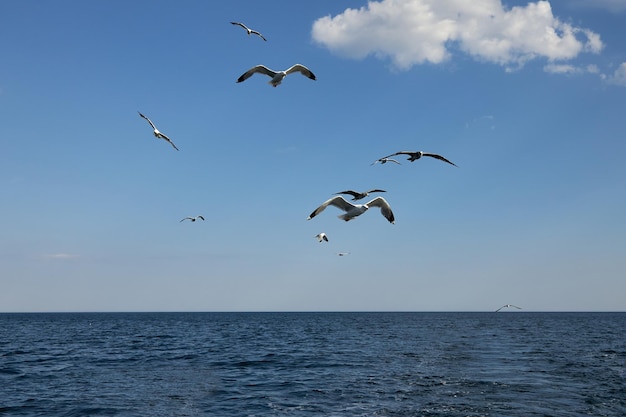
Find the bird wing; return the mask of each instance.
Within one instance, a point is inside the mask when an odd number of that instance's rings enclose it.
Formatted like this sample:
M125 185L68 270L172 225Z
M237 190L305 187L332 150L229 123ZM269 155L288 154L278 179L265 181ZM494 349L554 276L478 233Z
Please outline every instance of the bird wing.
M190 220L193 218L190 217L186 217L180 220L180 222L181 222L188 219Z
M361 195L362 194L352 190L345 190L347 191L342 191L334 194L347 194L351 195L356 198L357 197Z
M274 71L262 65L256 65L256 66L250 69L243 74L238 78L237 83L242 82L251 77L254 73L258 72L269 76L273 78L277 73Z
M348 211L356 206L347 201L341 196L337 196L328 200L323 203L316 209L310 214L307 220L311 219L320 213L325 210L328 205L332 205L337 207L344 211Z
M170 138L166 135L161 132L158 132L158 136L163 139L170 143L178 152L179 150Z
M329 241L328 238L326 234L323 234L322 236L323 240L327 242Z
M179 150L176 146L171 140L167 139L167 140L172 146L175 150L179 151Z
M373 189L366 192L369 194L369 193L380 192L386 192L385 190L377 189Z
M140 116L141 117L148 121L148 122L151 126L153 129L157 129L156 128L152 121L147 117L138 111L138 112Z
M395 222L395 218L392 211L390 206L386 200L382 197L378 197L365 204L369 207L379 207L383 216L391 223L394 224Z
M296 64L291 67L284 72L288 74L295 72L300 72L305 76L313 80L316 80L316 76L306 67L300 64Z
M240 26L246 30L247 32L249 29L245 24L238 22L230 22L231 24Z
M447 159L440 155L431 153L423 153L424 156L427 156L435 158L448 163L455 166L457 165L453 163Z
M259 32L255 30L251 30L251 33L257 35L265 41L267 41L267 39Z
M394 153L383 158L389 158L393 156L402 155L408 155L412 156L412 155L416 154L416 152L408 151L401 151Z

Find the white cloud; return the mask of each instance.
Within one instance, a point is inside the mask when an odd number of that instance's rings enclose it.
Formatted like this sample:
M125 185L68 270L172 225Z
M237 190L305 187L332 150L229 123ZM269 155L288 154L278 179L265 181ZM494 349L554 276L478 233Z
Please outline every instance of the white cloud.
M522 7L505 8L500 0L383 0L368 2L368 6L357 9L348 9L334 17L328 16L316 20L313 25L312 36L315 41L340 55L359 60L369 55L390 58L394 66L400 69L408 69L414 65L426 63L438 64L450 59L455 47L479 60L502 65L508 69L519 68L532 59L543 58L552 61L564 61L572 59L584 52L599 53L603 47L599 35L587 29L575 27L554 17L549 1L538 1Z

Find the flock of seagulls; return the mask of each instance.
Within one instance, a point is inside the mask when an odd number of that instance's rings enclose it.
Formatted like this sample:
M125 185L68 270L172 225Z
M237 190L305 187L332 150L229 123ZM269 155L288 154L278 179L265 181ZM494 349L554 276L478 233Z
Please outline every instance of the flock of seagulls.
M308 216L307 220L311 220L322 212L329 206L333 206L345 212L337 217L347 222L354 219L374 207L379 208L381 215L390 223L395 225L395 217L390 205L383 197L377 197L364 204L356 204L348 201L341 195L351 195L353 201L361 200L373 193L383 193L387 191L380 189L371 189L363 192L351 190L345 190L334 194L335 196L325 201ZM249 69L238 78L236 83L240 83L258 73L270 77L269 84L275 87L281 84L287 75L297 72L312 80L316 80L314 73L308 68L301 64L295 64L287 69L279 71L273 70L263 65L257 65ZM370 165L391 163L402 164L392 157L400 155L408 155L407 161L413 162L424 157L431 157L456 167L457 165L441 155L433 153L420 151L399 151L377 159ZM153 130L153 135L157 138L167 141L175 150L180 151L169 137L157 129L154 123L142 113L138 112L140 117L146 120ZM264 41L268 41L259 31L251 29L243 23L232 20L231 24L242 28L250 35L256 35ZM180 222L187 220L194 222L206 219L201 215L184 217ZM326 233L321 232L314 237L320 242L330 242ZM506 304L494 311L497 312L507 308L522 309L512 304ZM336 252L339 257L348 256L351 252Z

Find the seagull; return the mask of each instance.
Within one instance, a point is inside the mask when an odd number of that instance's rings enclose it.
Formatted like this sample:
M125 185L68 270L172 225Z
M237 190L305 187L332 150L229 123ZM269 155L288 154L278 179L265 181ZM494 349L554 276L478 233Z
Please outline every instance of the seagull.
M262 65L258 65L250 69L238 78L237 83L242 82L249 78L255 73L261 73L269 76L273 79L268 82L274 87L277 87L288 74L295 72L299 72L303 75L313 80L317 79L315 76L308 68L300 64L296 64L284 71L275 71L268 68Z
M253 30L249 28L244 24L239 22L229 22L233 25L237 25L240 26L246 30L248 34L248 35L253 34L257 35L265 41L267 41L267 39L259 32L255 30Z
M311 219L323 211L324 211L327 206L332 205L346 212L345 214L337 216L341 219L348 221L362 214L372 207L379 207L383 216L391 223L394 224L395 220L391 207L385 199L381 197L377 197L365 204L353 204L347 201L341 196L336 196L326 201L311 213L307 219L307 221Z
M315 236L318 240L320 242L324 241L328 242L328 238L326 234L322 232Z
M337 255L340 256L345 256L350 254L350 252L338 252Z
M169 137L159 131L150 119L144 115L142 113L138 112L140 116L141 117L148 121L148 122L151 126L153 129L153 133L155 137L166 140L168 142L178 151L179 150L176 146L170 139Z
M520 309L521 311L521 308L511 304L507 304L497 309L495 312L498 312L504 308L513 307L517 309Z
M204 221L205 220L203 216L199 215L198 216L192 217L186 217L179 221L181 222L188 219L192 222L194 222L199 219L200 219Z
M388 158L390 157L382 157L384 158L380 158L373 162L371 165L375 165L377 163L384 164L388 162L393 162L399 165L401 164L401 163L394 159Z
M352 201L356 201L362 199L366 197L371 193L378 192L386 192L385 190L377 189L373 189L368 191L362 192L357 192L352 190L348 190L336 193L335 194L335 195L342 194L348 194L353 196Z
M399 155L409 155L408 161L413 162L418 159L419 159L423 156L427 156L435 158L455 166L457 165L440 155L436 154L419 151L414 152L410 151L400 151L383 158L382 159L388 158L392 156Z

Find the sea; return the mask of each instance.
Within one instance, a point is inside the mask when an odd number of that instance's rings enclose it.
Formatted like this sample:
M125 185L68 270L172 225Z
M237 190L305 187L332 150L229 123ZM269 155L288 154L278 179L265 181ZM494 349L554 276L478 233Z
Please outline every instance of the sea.
M626 416L626 313L542 313L506 310L499 312L413 312L227 313L0 313L0 416L319 416Z

